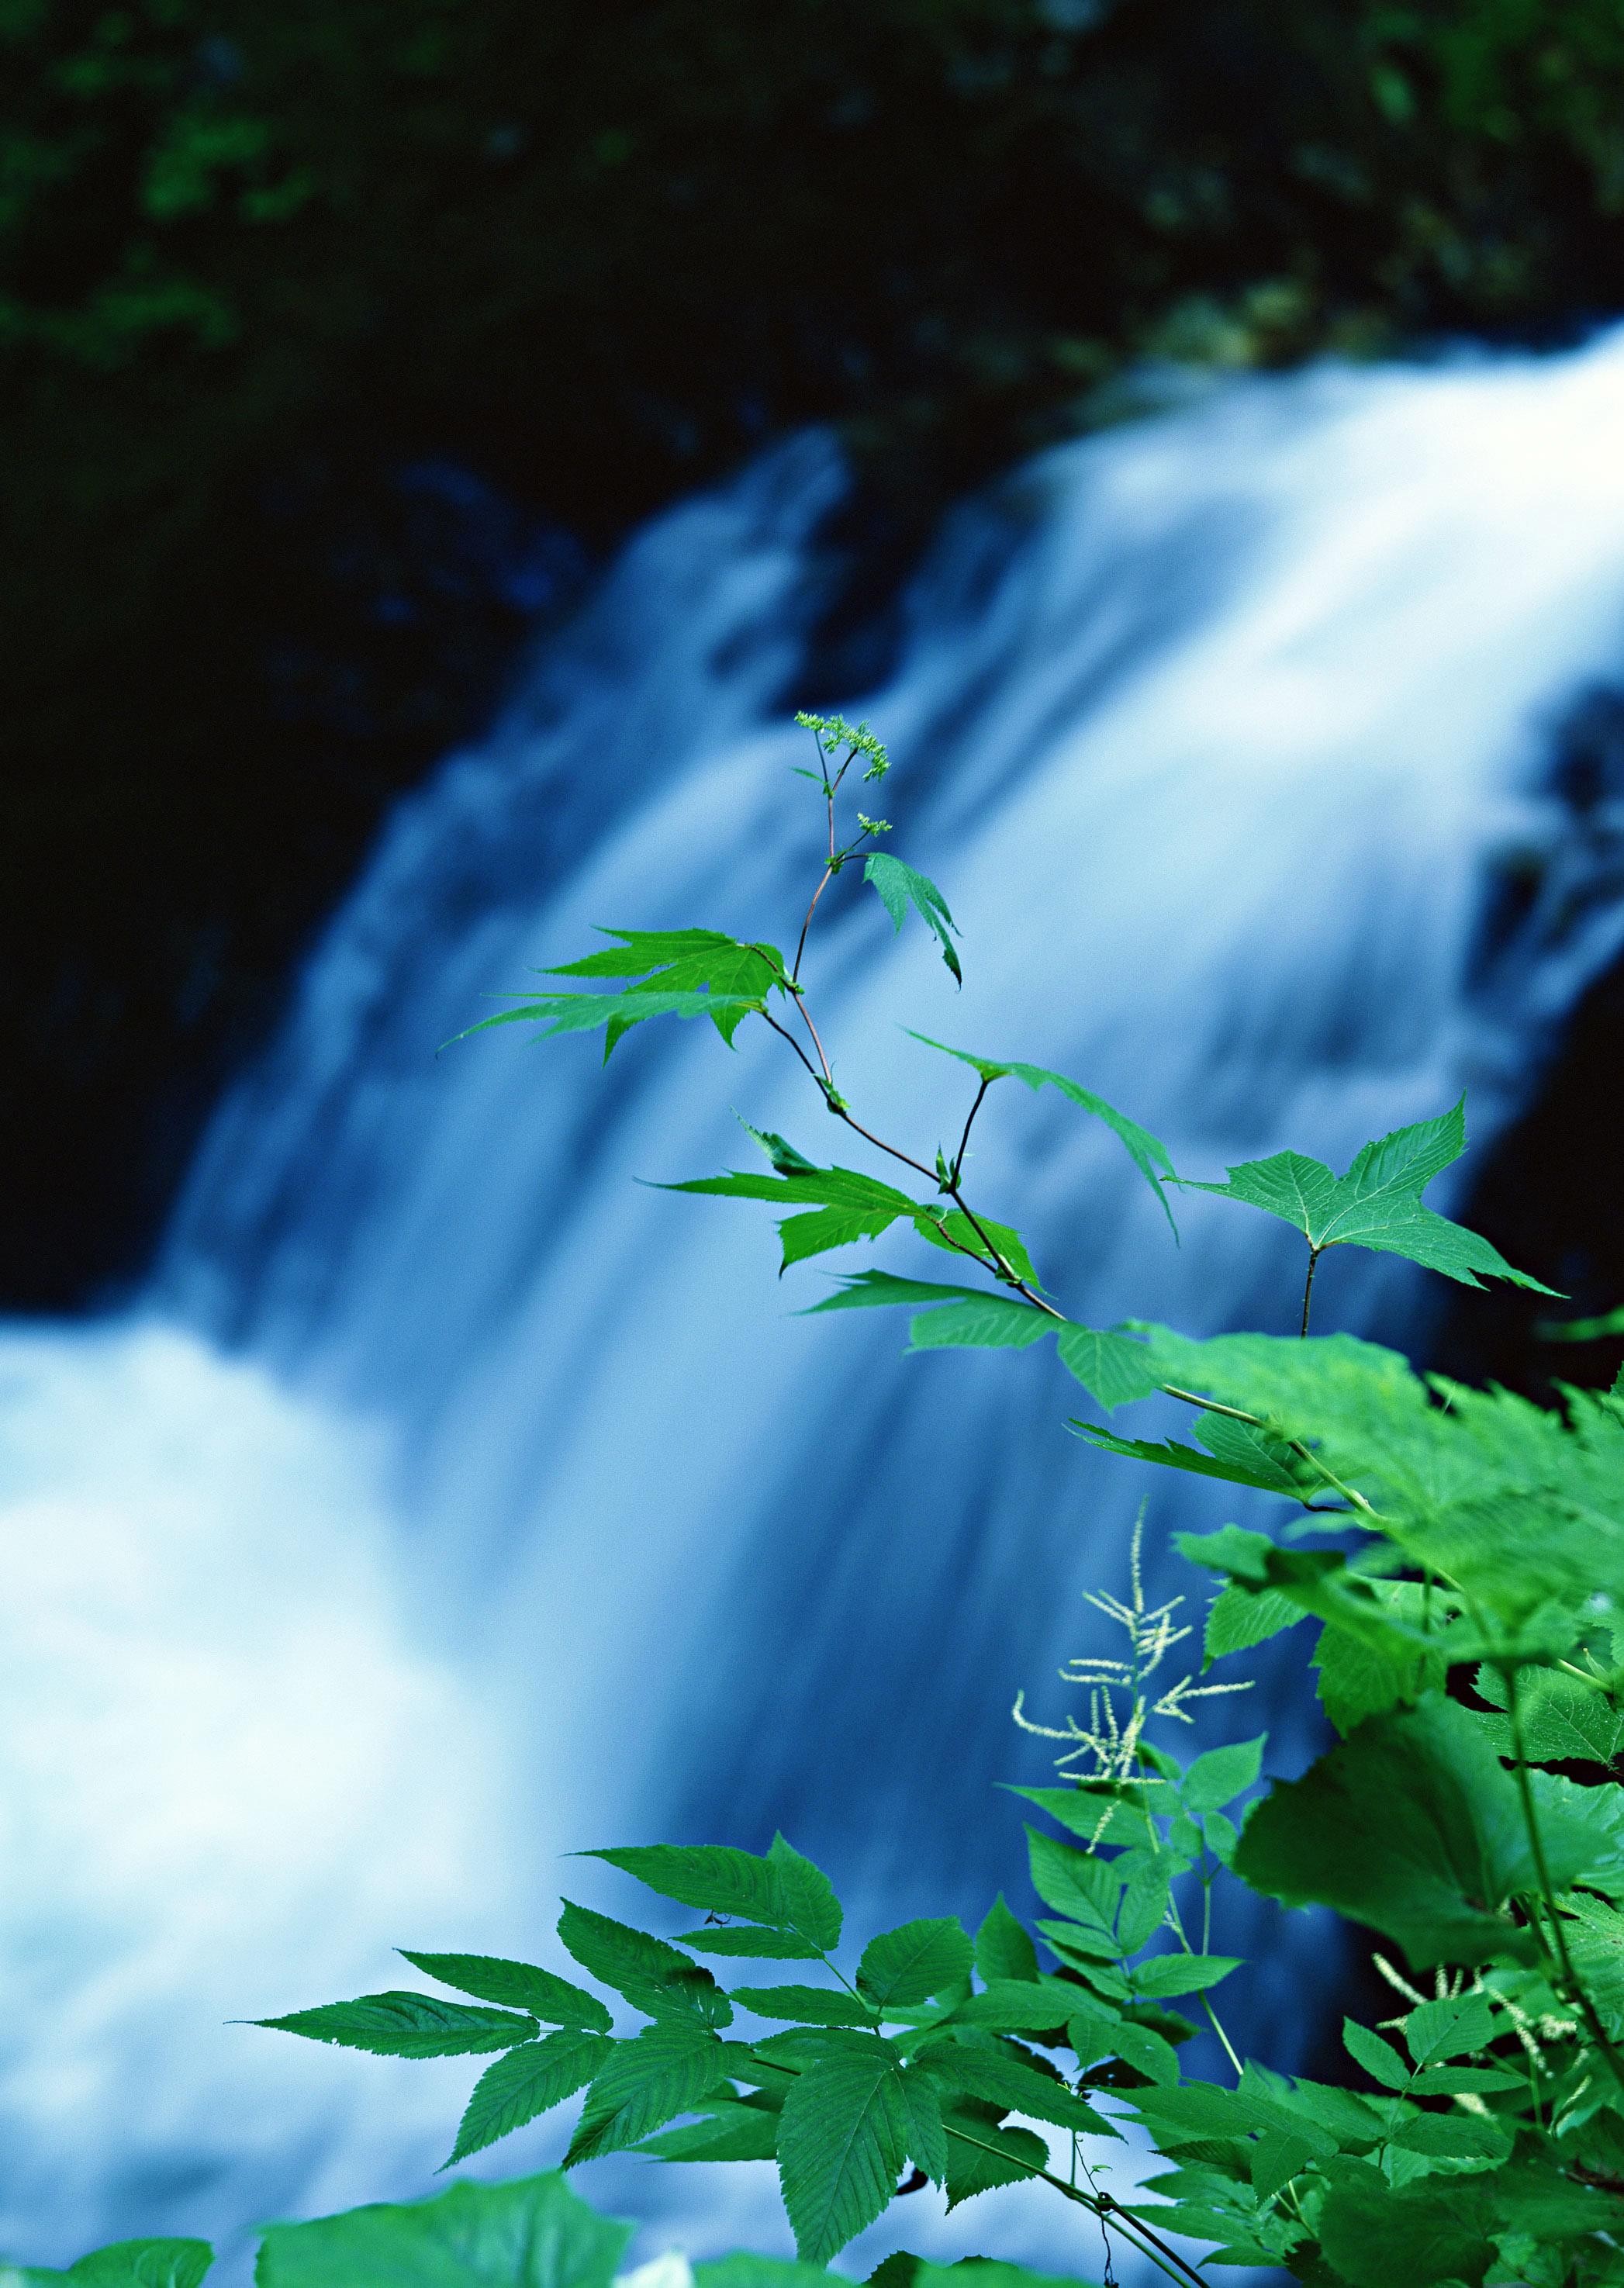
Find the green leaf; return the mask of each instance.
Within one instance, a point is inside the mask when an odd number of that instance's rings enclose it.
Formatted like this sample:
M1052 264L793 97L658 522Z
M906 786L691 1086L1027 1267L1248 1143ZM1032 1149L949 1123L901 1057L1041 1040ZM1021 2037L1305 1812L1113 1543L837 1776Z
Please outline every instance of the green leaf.
M617 2042L592 2080L583 2109L565 2159L565 2167L631 2146L711 2093L724 2074L727 2053L717 2037L693 2022L668 2019L644 2029L635 2038Z
M875 2038L818 2060L804 2070L786 2094L779 2129L778 2157L783 2198L801 2258L825 2264L887 2208L906 2159L910 2125L896 2053Z
M1509 2158L1514 2139L1509 2129L1485 2118L1453 2111L1447 2114L1423 2113L1404 2122L1394 2130L1391 2141L1394 2148L1433 2159L1496 2164Z
M1105 1410L1151 1394L1160 1387L1160 1380L1150 1363L1148 1352L1143 1343L1119 1332L1097 1331L1072 1322L1058 1328L1058 1350L1062 1364Z
M262 2026L381 2055L418 2059L499 2051L532 2039L538 2030L535 2019L496 2009L473 2009L415 1992L389 1991L254 2022Z
M1157 1199L1170 1225L1176 1229L1162 1180L1178 1181L1167 1149L1159 1139L1091 1091L1050 1069L1023 1062L994 1061L954 1049L915 1032L910 1037L972 1068L988 1084L1006 1076L1015 1078L1034 1092L1050 1085L1066 1099L1103 1122L1118 1137Z
M754 1199L805 1211L780 1219L778 1226L782 1245L782 1267L862 1238L876 1238L901 1217L915 1220L921 1212L915 1203L894 1188L860 1172L834 1166L768 1176L746 1172L663 1185L660 1188L700 1195Z
M677 1934L678 1942L701 1951L722 1956L794 1960L820 1960L822 1950L794 1933L748 1925L709 1925Z
M1041 1283L1021 1236L1015 1229L978 1213L973 1225L963 1210L943 1208L939 1202L917 1206L914 1215L915 1227L921 1236L934 1244L955 1254L969 1247L985 1254L988 1240L1008 1266L1032 1287Z
M1382 1641L1328 1623L1322 1631L1311 1664L1319 1671L1319 1696L1333 1725L1344 1736L1368 1717L1415 1702L1443 1688L1448 1664L1446 1649L1403 1641L1396 1634ZM1421 1630L1428 1607L1423 1585L1406 1582L1373 1582L1368 1587L1378 1606L1409 1627Z
M963 983L963 972L951 936L957 931L941 893L928 878L891 855L875 853L866 860L863 878L876 889L899 933L910 909L916 911L938 939L945 963L957 982Z
M693 1909L786 1929L789 1924L780 1871L770 1858L731 1847L657 1845L600 1849L578 1855L601 1859L636 1878L658 1895Z
M110 2244L83 2255L65 2270L30 2267L12 2268L0 2260L0 2288L52 2288L58 2284L72 2283L75 2288L198 2288L212 2265L215 2254L210 2244L194 2238L136 2238Z
M1060 2081L1002 2048L983 2048L950 2041L934 2042L919 2062L952 2091L1062 2127L1104 2135L1115 2134L1103 2117Z
M908 1348L914 1352L951 1347L1028 1347L1050 1333L1057 1335L1059 1357L1069 1371L1106 1410L1152 1393L1159 1386L1145 1345L1127 1336L1089 1329L1010 1298L967 1287L900 1278L877 1270L844 1275L841 1291L810 1307L807 1316L837 1310L892 1307L914 1307ZM1024 1250L1010 1246L1017 1237L1002 1227L983 1224L1022 1276L1030 1267ZM978 1236L967 1227L962 1235L978 1246ZM934 1236L934 1224L920 1227L926 1237Z
M1252 1648L1306 1617L1303 1609L1279 1591L1255 1592L1232 1583L1220 1593L1208 1613L1203 1641L1203 1667L1231 1653Z
M1039 1975L1038 1958L1033 1939L1009 1908L1001 1891L977 1931L974 1942L975 1967L989 1986L999 1981L1035 1982Z
M1321 1163L1290 1151L1231 1167L1224 1184L1185 1182L1187 1188L1242 1201L1293 1224L1317 1253L1339 1243L1397 1253L1468 1285L1480 1286L1482 1275L1500 1277L1545 1294L1557 1291L1511 1267L1487 1240L1423 1207L1420 1196L1428 1185L1467 1148L1462 1098L1448 1114L1401 1129L1361 1148L1345 1176L1337 1178Z
M733 1990L729 1998L739 2006L764 2018L834 2027L870 2027L874 2014L860 1999L839 1990L792 1984L771 1987L749 1987Z
M1624 1748L1624 1720L1612 1694L1559 1670L1530 1668L1519 1679L1523 1740L1530 1762L1586 1761L1610 1766ZM1478 1694L1500 1710L1507 1706L1505 1686L1498 1673L1485 1667L1478 1670L1475 1681ZM1491 1722L1490 1734L1501 1755L1511 1753L1510 1724Z
M779 2117L776 2109L734 2100L709 2098L701 2109L703 2118L655 2133L634 2148L638 2152L667 2162L731 2162L775 2159Z
M1331 2188L1319 2214L1319 2234L1327 2259L1351 2288L1435 2288L1446 2280L1480 2288L1494 2252L1491 2236L1496 2221L1492 2189L1477 2178L1426 2179L1399 2189L1367 2162L1340 2157L1323 2165Z
M1219 1811L1256 1784L1258 1777L1266 1735L1252 1740L1213 1750L1199 1756L1184 1775L1183 1795L1189 1808L1199 1813Z
M1170 1951L1136 1965L1130 1974L1137 1993L1148 1999L1169 1998L1194 1991L1205 1991L1229 1975L1239 1966L1239 1958Z
M861 1957L857 1974L858 1990L878 2009L921 2004L969 1977L975 1959L971 1942L956 1918L914 1920L871 1941Z
M709 1016L729 1041L744 1016L763 1007L760 997L701 992L660 992L636 990L616 994L550 992L528 997L518 1006L497 1013L453 1036L445 1047L497 1027L517 1023L535 1023L543 1037L606 1029L606 1059L633 1024L665 1015L684 1020Z
M1609 1339L1624 1333L1624 1307L1600 1315L1563 1322L1549 1321L1541 1323L1534 1330L1541 1341L1584 1343Z
M630 932L610 930L600 933L622 941L577 962L551 968L548 974L594 978L646 978L646 981L630 986L622 996L606 1045L606 1061L623 1031L640 1018L632 997L665 998L705 991L734 1005L715 1015L718 1031L730 1045L739 1024L750 1009L763 1006L771 989L785 989L786 970L782 954L766 943L746 944L712 931Z
M602 2000L543 1967L493 1958L399 1950L403 1958L432 1979L484 2000L520 2009L546 2024L608 2032L614 2021Z
M731 2008L709 1971L666 1942L566 1900L558 1927L558 1937L574 1959L645 2014L658 2018L685 2013L712 2027L730 2023Z
M842 1910L829 1879L818 1866L795 1850L780 1834L775 1837L768 1855L780 1872L788 1927L826 1952L837 1945L843 1927Z
M1412 2075L1397 2050L1382 2037L1350 2018L1343 2018L1343 2044L1350 2054L1374 2081L1391 2092L1402 2092L1408 2088Z
M1123 1882L1108 1863L1093 1855L1062 1844L1040 1831L1027 1827L1032 1884L1044 1902L1079 1927L1076 1939L1097 1942L1113 1959L1119 1951L1114 1934L1114 1919Z
M1159 1442L1123 1439L1101 1426L1077 1420L1067 1422L1071 1431L1103 1450L1199 1475L1256 1488L1301 1502L1325 1491L1325 1481L1269 1433L1210 1415L1201 1418L1195 1429L1207 1452L1175 1442Z
M899 2079L905 2116L907 2156L930 2181L940 2187L945 2181L947 2167L947 2136L943 2117L939 2085L923 2064L911 2064L901 2069Z
M1496 2030L1492 2006L1484 1994L1470 1994L1455 1998L1430 2001L1413 2010L1404 2024L1405 2039L1416 2066L1421 2068L1483 2049L1494 2037Z
M407 2205L377 2205L307 2223L272 2226L265 2235L256 2270L257 2288L609 2288L634 2227L598 2214L572 2195L560 2173L552 2172L503 2184L457 2183L433 2199Z
M978 2111L969 2104L944 2108L944 2123L948 2133L947 2185L948 2211L989 2189L1026 2180L1049 2165L1047 2144L1030 2129L999 2127L990 2107Z
M1254 1888L1293 1904L1322 1903L1383 1932L1402 1944L1414 1966L1529 1958L1533 1941L1494 1911L1508 1900L1538 1887L1514 1784L1468 1712L1438 1695L1414 1708L1370 1719L1295 1783L1277 1783L1248 1818L1234 1863L1235 1871Z
M486 2070L474 2089L464 2111L447 2167L484 2149L541 2116L590 2081L606 2062L613 2045L606 2033L566 2028L535 2042L515 2046Z

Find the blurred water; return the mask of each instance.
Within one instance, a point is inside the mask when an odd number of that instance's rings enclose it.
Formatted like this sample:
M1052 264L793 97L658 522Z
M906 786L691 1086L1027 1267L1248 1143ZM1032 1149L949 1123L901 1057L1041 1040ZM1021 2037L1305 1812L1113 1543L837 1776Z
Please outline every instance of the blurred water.
M391 1944L546 1950L564 1849L666 1834L764 1843L778 1823L879 1912L982 1909L1000 1880L1020 1891L1018 1817L991 1782L1043 1771L1006 1719L1016 1689L1058 1716L1058 1662L1100 1641L1081 1592L1121 1585L1134 1506L1149 1494L1151 1538L1242 1510L1086 1454L1060 1426L1083 1402L1049 1354L899 1358L900 1323L791 1316L826 1289L807 1269L779 1284L766 1213L639 1187L749 1161L730 1107L819 1156L852 1156L782 1045L747 1027L731 1060L708 1028L644 1029L600 1076L592 1046L503 1035L433 1053L529 968L583 951L593 925L705 924L785 940L815 878L818 815L788 711L813 683L839 457L803 438L639 536L487 740L402 808L305 977L281 1042L219 1112L141 1308L99 1327L13 1330L0 1344L6 1601L1 1618L0 2246L52 2261L119 2231L201 2229L426 2189L471 2072L352 2058L222 2023L391 1982ZM1615 903L1545 911L1489 973L1478 959L1490 882L1562 833L1541 771L1564 709L1624 662L1624 338L1566 355L1261 381L1037 460L952 520L912 585L886 687L840 696L891 743L894 846L940 881L963 931L964 989L848 875L825 897L807 973L847 1097L924 1156L963 1121L966 1076L897 1027L1073 1072L1158 1130L1190 1173L1287 1142L1332 1157L1468 1090L1479 1140L1522 1100L1565 1007L1620 939ZM1291 1328L1299 1273L1289 1236L1208 1201L1185 1205L1180 1248L1108 1135L1059 1102L996 1094L977 1133L973 1194L1022 1227L1073 1315ZM1351 1256L1321 1272L1319 1320L1401 1335L1422 1308L1417 1274ZM1295 1641L1285 1640L1252 1699L1214 1703L1213 1738L1274 1724L1287 1766L1311 1752ZM696 2246L758 2212L757 2170L637 2183ZM1285 2000L1303 1934L1279 1934L1232 2006L1255 2048L1287 2063L1302 2029ZM1059 2255L1023 2209L1006 2233L988 2209L978 2244ZM542 2164L559 2142L545 2124L497 2152L493 2174ZM566 1885L612 1906L630 1895L574 1864ZM945 2239L911 2203L910 2244ZM1157 1584L1200 1592L1156 1553Z

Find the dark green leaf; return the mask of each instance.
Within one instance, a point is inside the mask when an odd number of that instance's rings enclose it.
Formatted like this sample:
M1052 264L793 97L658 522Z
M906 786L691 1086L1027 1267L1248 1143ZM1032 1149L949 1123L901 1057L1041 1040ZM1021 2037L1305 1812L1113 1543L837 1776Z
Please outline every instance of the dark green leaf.
M842 1910L828 1878L815 1864L795 1850L781 1835L775 1836L768 1855L780 1871L788 1927L826 1952L838 1944L843 1924Z
M1102 2117L1058 2079L1001 2048L971 2047L955 2041L934 2042L919 2061L950 2091L1066 2128L1107 2135L1114 2134Z
M1114 1919L1123 1880L1108 1863L1093 1855L1062 1844L1037 1830L1027 1828L1032 1881L1041 1898L1078 1927L1077 1940L1098 1941L1113 1958L1118 1950L1114 1934Z
M1530 1762L1588 1761L1610 1766L1624 1748L1624 1720L1612 1696L1598 1686L1557 1670L1545 1668L1525 1670L1519 1681L1524 1744ZM1495 1672L1480 1668L1475 1680L1478 1694L1501 1710L1507 1705L1504 1683ZM1511 1747L1509 1722L1493 1726L1490 1734L1501 1753L1509 1755Z
M1446 2280L1480 2288L1494 2252L1491 2236L1496 2221L1492 2189L1475 2177L1430 2178L1398 2189L1368 2162L1341 2158L1324 2165L1331 2188L1319 2214L1319 2237L1327 2259L1351 2288L1435 2288Z
M866 859L864 878L875 888L893 922L894 929L899 931L910 908L917 912L939 941L945 963L959 984L963 982L962 968L951 938L956 928L941 893L928 878L890 854L875 854Z
M975 1967L989 1986L1000 1980L1035 1982L1040 1974L1036 1950L1032 1938L1009 1908L1000 1892L978 1930L974 1941Z
M537 2042L515 2046L487 2069L476 2085L464 2111L448 2166L488 2146L535 2119L589 2083L606 2062L613 2046L606 2034L566 2028Z
M1311 1664L1319 1672L1319 1696L1334 1727L1345 1736L1367 1718L1415 1701L1444 1687L1447 1666L1446 1649L1405 1641L1396 1634L1378 1641L1367 1631L1357 1634L1331 1622L1322 1631ZM1412 1628L1422 1629L1427 1610L1427 1593L1422 1585L1405 1582L1374 1582L1368 1590L1382 1610Z
M692 2021L669 2019L644 2029L635 2038L615 2043L591 2083L582 2116L566 2157L565 2167L634 2145L680 2113L687 2112L714 2090L724 2072L727 2053L717 2037Z
M1372 2078L1391 2092L1402 2092L1409 2086L1411 2071L1395 2048L1382 2037L1350 2018L1344 2018L1343 2030L1344 2046L1351 2055Z
M1452 1999L1441 1999L1425 2003L1411 2012L1403 2027L1406 2044L1417 2067L1423 2067L1483 2049L1494 2037L1496 2030L1493 2011L1485 1994L1470 1994Z
M907 2157L933 2184L943 2185L947 2170L947 2139L942 2111L940 2086L923 2064L911 2064L901 2069L899 2078L905 2118Z
M571 1956L594 1975L649 2016L661 2017L684 2013L711 2027L730 2023L731 2008L709 1971L669 1943L566 1900L558 1927L558 1936Z
M309 2038L388 2056L422 2058L487 2053L529 2041L538 2030L535 2019L493 2008L473 2009L415 1992L389 1991L254 2022Z
M782 2193L799 2253L804 2260L826 2263L888 2206L907 2157L909 2125L897 2054L876 2038L869 2044L824 2057L806 2067L785 2096L777 2145Z
M483 2000L522 2010L546 2024L608 2032L613 2022L609 2011L598 1998L544 1968L494 1958L400 1950L403 1958L432 1979Z
M559 2173L554 2172L503 2184L457 2183L434 2199L412 2204L371 2205L308 2223L272 2226L265 2234L255 2271L257 2288L609 2288L632 2232L632 2225L600 2216L572 2195Z
M1279 1591L1253 1592L1232 1583L1220 1593L1208 1617L1203 1644L1204 1666L1229 1654L1251 1648L1307 1617L1303 1609Z
M968 1978L973 1965L972 1943L956 1917L912 1921L872 1940L863 1952L857 1973L857 1986L869 2002L880 2009L919 2004Z
M1514 1784L1468 1712L1439 1696L1412 1709L1370 1719L1295 1783L1279 1784L1249 1814L1234 1868L1251 1887L1293 1904L1325 1903L1398 1940L1414 1966L1528 1958L1532 1940L1493 1911L1537 1885Z
M1482 2117L1454 2111L1446 2114L1422 2113L1401 2124L1393 2132L1391 2142L1398 2149L1434 2159L1499 2163L1509 2158L1514 2138L1508 2129Z
M1160 1955L1135 1966L1130 1974L1136 1993L1149 1999L1170 1998L1188 1993L1206 1990L1219 1982L1239 1966L1239 1958L1176 1952Z

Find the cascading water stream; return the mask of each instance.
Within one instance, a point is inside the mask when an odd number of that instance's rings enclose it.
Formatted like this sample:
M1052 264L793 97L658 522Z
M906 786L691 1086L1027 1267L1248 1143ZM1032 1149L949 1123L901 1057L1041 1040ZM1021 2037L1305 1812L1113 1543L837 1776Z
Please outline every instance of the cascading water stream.
M1005 1717L1016 1690L1058 1718L1058 1661L1102 1642L1083 1591L1121 1586L1134 1509L1149 1494L1150 1536L1243 1513L1233 1495L1173 1494L1067 1439L1063 1417L1092 1410L1048 1354L898 1359L900 1323L788 1316L827 1290L812 1270L774 1284L771 1225L748 1209L639 1188L749 1161L729 1106L819 1157L852 1156L782 1045L748 1025L731 1060L708 1028L643 1029L599 1076L591 1049L504 1034L433 1053L529 970L585 950L593 926L707 925L783 941L815 876L817 822L788 711L813 687L838 457L804 438L642 534L489 738L404 806L308 972L282 1038L217 1119L141 1308L101 1327L14 1331L0 1345L8 1595L0 1673L2 2246L44 2261L134 2228L220 2230L257 2215L424 2189L468 2081L467 2066L394 2068L218 2024L392 1982L390 1945L546 1948L563 1849L667 1834L763 1842L777 1822L879 1912L981 1909L1018 1866L1018 1820L990 1783L1044 1769ZM1566 355L1244 383L1189 409L1046 455L952 520L907 595L885 687L837 697L891 742L895 847L940 881L963 933L964 991L847 876L825 900L806 972L846 1095L924 1156L963 1120L964 1073L897 1029L1073 1072L1159 1132L1189 1173L1288 1142L1342 1164L1363 1139L1469 1095L1479 1140L1521 1103L1565 1008L1624 935L1612 905L1524 937L1488 979L1475 965L1495 867L1560 835L1541 771L1564 708L1624 663L1624 338ZM973 1196L1020 1224L1073 1315L1291 1328L1301 1267L1289 1234L1191 1195L1178 1248L1109 1135L1065 1105L997 1092L977 1132ZM1407 1267L1348 1255L1321 1274L1319 1321L1403 1337L1425 1291ZM1293 1640L1252 1698L1213 1703L1215 1737L1272 1726L1288 1761L1312 1745ZM1283 1938L1236 2007L1262 2050L1296 2039L1273 2021ZM540 2164L557 2141L545 2125L492 2156L492 2174ZM1157 1593L1200 1586L1155 1557Z

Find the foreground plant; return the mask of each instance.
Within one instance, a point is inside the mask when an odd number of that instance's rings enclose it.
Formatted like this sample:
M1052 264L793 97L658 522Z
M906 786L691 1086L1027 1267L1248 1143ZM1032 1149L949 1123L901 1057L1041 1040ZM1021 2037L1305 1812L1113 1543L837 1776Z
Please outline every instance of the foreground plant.
M874 1267L849 1273L814 1312L903 1307L913 1349L1056 1346L1059 1362L1105 1412L1161 1394L1192 1410L1194 1442L1129 1436L1089 1418L1069 1426L1092 1445L1145 1465L1237 1484L1277 1503L1278 1529L1178 1535L1179 1550L1215 1582L1199 1674L1173 1673L1187 1628L1176 1606L1146 1603L1135 1547L1128 1596L1095 1596L1125 1633L1124 1653L1068 1672L1086 1701L1059 1726L1020 1720L1059 1743L1057 1785L1019 1790L1049 1823L1028 1831L1034 1920L995 1899L973 1935L950 1917L912 1921L852 1947L829 1879L780 1837L767 1852L660 1843L593 1853L663 1901L659 1931L566 1903L557 1935L594 1989L520 1961L416 1951L405 1958L457 2001L418 1989L365 1997L263 2022L294 2033L397 2058L487 2054L449 2157L460 2161L585 2091L564 2165L626 2149L664 2162L773 2161L802 2260L822 2267L901 2196L935 2182L950 2205L1033 2179L1171 2279L1201 2281L1200 2265L1278 2266L1314 2288L1579 2288L1624 2281L1624 1802L1613 1773L1624 1736L1624 1672L1613 1632L1624 1589L1624 1392L1565 1391L1559 1412L1420 1375L1390 1349L1307 1331L1317 1267L1339 1244L1399 1254L1470 1286L1491 1275L1540 1285L1421 1196L1466 1147L1462 1107L1367 1145L1343 1176L1293 1152L1244 1164L1199 1188L1291 1221L1308 1248L1298 1333L1192 1340L1158 1325L1089 1328L1050 1298L1022 1236L967 1191L970 1137L998 1083L1054 1090L1113 1132L1164 1211L1180 1180L1156 1137L1066 1076L920 1039L974 1075L957 1138L913 1150L875 1133L844 1094L801 973L820 901L858 860L898 926L917 915L960 975L951 911L929 878L868 845L890 827L862 816L843 839L837 806L852 767L883 777L886 752L865 727L809 716L828 838L794 957L708 931L636 933L553 973L572 979L486 1022L606 1032L606 1058L632 1026L661 1015L709 1018L726 1042L754 1018L798 1058L822 1108L908 1181L813 1161L778 1133L751 1130L766 1164L671 1187L777 1205L783 1267L904 1229L957 1262L954 1283ZM1230 1881L1293 1907L1332 1908L1380 1935L1395 2011L1380 2030L1348 2022L1346 2085L1288 2077L1238 2055L1214 1997L1241 1965L1209 1950L1213 1891ZM1195 1700L1240 1687L1204 1672L1307 1621L1319 1696L1341 1740L1303 1776L1254 1797L1264 1742L1178 1753ZM1141 2124L1165 2164L1131 2199L1101 2183L1126 2120ZM1203 2022L1228 2062L1219 2080L1185 2077L1180 2053ZM793 1979L722 1984L739 1962L797 1966ZM899 2255L881 2268L888 2288L931 2270Z

